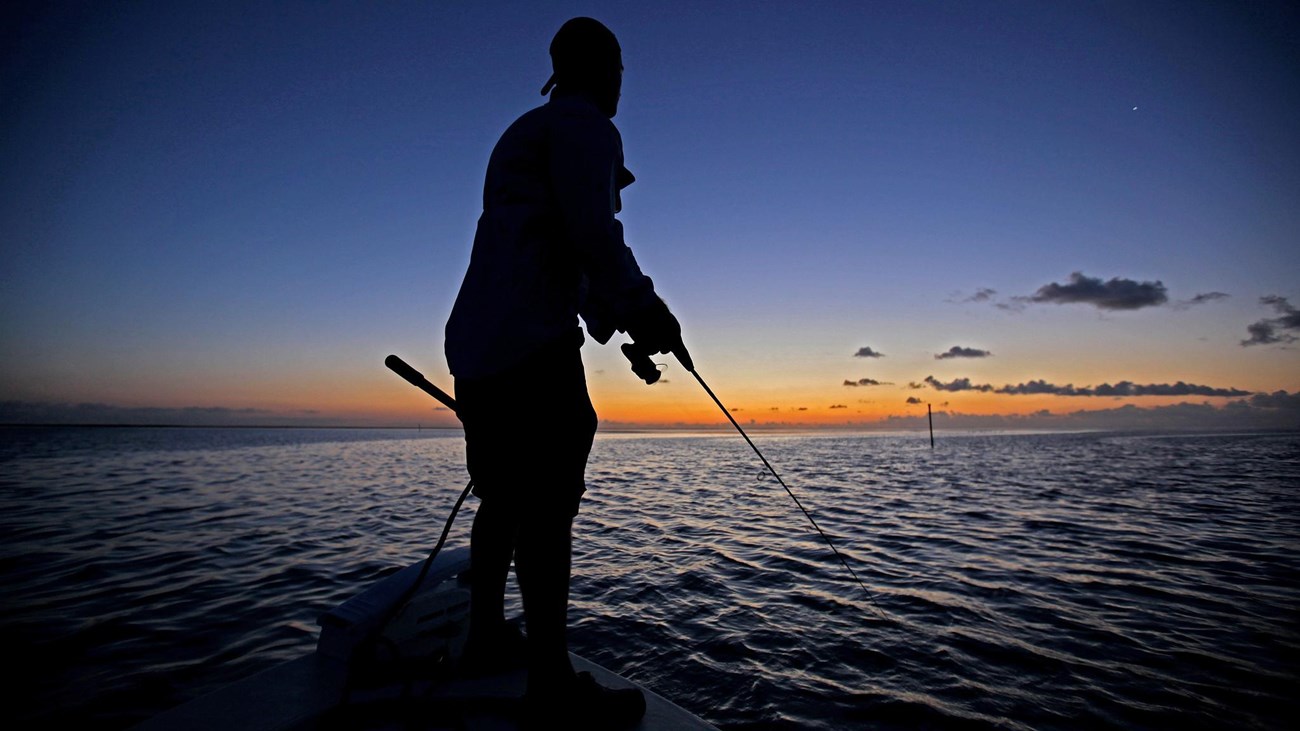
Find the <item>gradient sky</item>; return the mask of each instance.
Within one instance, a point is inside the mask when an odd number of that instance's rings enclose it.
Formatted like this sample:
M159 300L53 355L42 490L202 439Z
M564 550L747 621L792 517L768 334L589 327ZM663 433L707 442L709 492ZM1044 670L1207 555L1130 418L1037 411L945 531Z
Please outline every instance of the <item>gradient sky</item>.
M503 128L542 99L551 35L569 16L594 15L619 35L626 71L618 123L637 183L625 192L621 220L641 264L680 319L699 372L742 422L913 427L930 403L945 426L1300 426L1300 15L1290 2L517 2L35 2L4 11L0 225L0 421L67 420L214 423L454 424L454 419L381 365L394 352L450 390L441 333L468 260L487 158ZM687 372L670 362L661 385L641 385L615 347L585 346L591 390L604 424L719 424L722 417ZM520 403L521 427L546 419Z

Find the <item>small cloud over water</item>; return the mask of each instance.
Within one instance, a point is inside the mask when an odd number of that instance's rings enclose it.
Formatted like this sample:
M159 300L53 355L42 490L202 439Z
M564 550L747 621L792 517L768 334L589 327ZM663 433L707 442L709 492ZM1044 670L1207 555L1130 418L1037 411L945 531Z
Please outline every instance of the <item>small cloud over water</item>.
M991 352L986 350L959 346L954 346L944 353L935 354L934 358L940 360L958 358L984 358L992 356Z
M1080 272L1073 272L1066 283L1050 283L1039 288L1035 294L1025 298L1030 303L1069 304L1076 303L1087 304L1105 310L1132 310L1164 304L1168 299L1166 287L1159 281L1146 281L1140 282L1130 279L1115 277L1105 281L1099 278L1089 277Z
M953 297L946 301L959 304L972 303L981 303L989 301L997 294L997 290L985 287L980 287L973 294L966 296L959 292L954 293Z
M1215 292L1200 293L1189 299L1176 303L1175 308L1182 309L1207 304L1231 297L1226 293L1214 291Z
M1300 331L1300 311L1288 302L1287 298L1275 295L1260 297L1260 304L1273 308L1278 317L1262 319L1246 327L1250 336L1239 343L1244 347L1273 344L1285 344L1294 342L1299 338L1291 332Z
M937 390L944 391L993 391L993 386L986 384L975 384L968 378L959 378L946 383L939 381L932 376L928 376L923 380L929 385Z

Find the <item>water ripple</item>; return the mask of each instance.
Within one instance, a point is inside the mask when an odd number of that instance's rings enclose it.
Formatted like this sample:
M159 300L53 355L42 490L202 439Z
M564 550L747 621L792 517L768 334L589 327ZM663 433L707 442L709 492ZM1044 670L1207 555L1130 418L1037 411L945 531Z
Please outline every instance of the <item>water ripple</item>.
M841 729L1287 728L1297 714L1300 584L1300 438L1293 434L1197 435L1044 434L952 436L931 450L926 439L872 436L759 436L759 445L868 588L864 594L786 495L737 437L600 436L592 454L587 499L577 520L571 633L574 649L729 729ZM120 728L157 710L312 649L317 614L426 552L466 479L458 434L334 430L9 430L0 450L1 640L27 671L15 683L18 724ZM472 500L451 539L464 543L473 511Z

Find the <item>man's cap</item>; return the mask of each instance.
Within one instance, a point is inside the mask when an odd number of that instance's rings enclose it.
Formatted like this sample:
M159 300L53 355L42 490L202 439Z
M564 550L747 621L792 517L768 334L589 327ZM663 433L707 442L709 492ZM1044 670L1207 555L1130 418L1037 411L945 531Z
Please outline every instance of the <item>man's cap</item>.
M621 57L621 49L615 36L605 25L590 17L577 17L565 22L557 32L550 45L549 51L552 61L553 72L541 90L543 96L547 95L557 83L557 76L563 70L578 68L586 64L604 62Z

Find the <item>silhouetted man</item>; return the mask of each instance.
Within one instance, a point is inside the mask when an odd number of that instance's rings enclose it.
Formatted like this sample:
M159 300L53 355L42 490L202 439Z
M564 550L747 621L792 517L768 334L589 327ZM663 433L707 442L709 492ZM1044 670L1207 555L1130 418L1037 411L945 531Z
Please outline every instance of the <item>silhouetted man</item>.
M572 522L585 489L584 471L598 421L587 393L580 348L585 339L578 322L580 315L589 334L602 344L622 330L650 353L673 353L689 364L679 325L638 266L614 215L621 209L620 191L634 180L624 165L620 134L612 122L619 102L623 69L620 48L612 32L591 18L576 18L563 24L550 45L554 73L541 91L550 101L524 114L506 130L491 154L470 263L446 328L446 352L465 433L468 467L480 502L472 529L471 627L463 665L472 670L488 670L518 654L521 641L504 620L504 587L513 557L526 620L527 708L533 717L551 719L567 727L634 722L645 712L640 691L603 689L588 674L576 675L569 659L566 635Z

